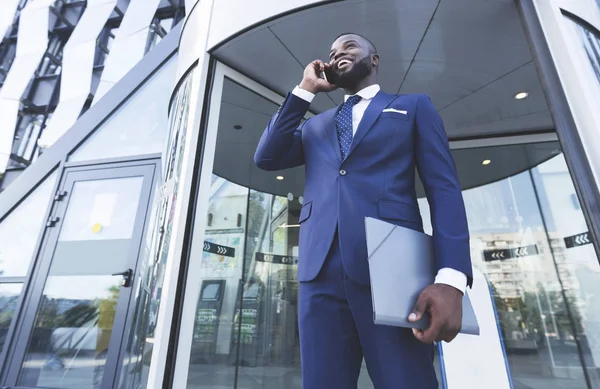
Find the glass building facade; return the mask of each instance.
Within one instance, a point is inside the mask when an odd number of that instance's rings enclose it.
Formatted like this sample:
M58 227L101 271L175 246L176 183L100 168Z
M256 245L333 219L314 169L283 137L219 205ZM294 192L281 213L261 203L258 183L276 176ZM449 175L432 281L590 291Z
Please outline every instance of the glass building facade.
M594 281L600 274L598 259L590 242L588 228L558 140L482 147L458 147L452 149L461 182L473 182L463 191L471 237L471 254L475 269L483 275L491 290L512 383L516 388L541 387L586 388L588 378L595 387L599 384L597 372L599 344L594 340L599 324L594 301L600 290ZM297 279L299 219L302 202L302 168L271 174L277 192L271 193L242 184L252 163L252 154L236 150L237 161L218 157L231 154L225 148L235 148L249 132L261 133L279 105L224 77L207 217L194 220L204 226L204 238L193 236L192 242L203 246L198 273L192 279L200 285L193 331L187 387L302 388L297 315L298 284ZM252 112L251 128L236 129L231 120L237 110ZM428 203L421 188L419 204L427 233L432 233ZM359 388L372 388L365 366Z
M481 336L460 335L453 343L437 343L434 363L441 388L553 389L600 388L600 264L597 252L600 161L592 151L600 126L600 111L590 109L600 96L599 43L600 11L595 0L573 4L566 0L505 2L370 1L260 0L252 8L235 0L127 1L7 0L0 5L0 202L0 386L8 388L136 389L140 388L255 389L302 388L298 319L298 259L305 174L302 167L268 173L254 166L253 155L263 130L288 93L299 82L305 63L326 53L331 38L348 29L341 19L356 21L353 29L373 39L382 57L380 86L390 93L428 93L443 117L460 181L468 219L475 286L468 291L481 327ZM305 119L339 105L344 95L338 91L317 96ZM416 179L417 197L426 233L435 234L423 185ZM357 388L374 388L364 363Z

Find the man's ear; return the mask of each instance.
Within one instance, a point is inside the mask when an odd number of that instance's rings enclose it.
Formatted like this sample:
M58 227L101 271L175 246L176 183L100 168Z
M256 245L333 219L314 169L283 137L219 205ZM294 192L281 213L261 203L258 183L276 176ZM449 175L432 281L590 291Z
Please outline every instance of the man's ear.
M380 58L378 54L374 54L373 56L372 54L372 66L377 67L379 66Z

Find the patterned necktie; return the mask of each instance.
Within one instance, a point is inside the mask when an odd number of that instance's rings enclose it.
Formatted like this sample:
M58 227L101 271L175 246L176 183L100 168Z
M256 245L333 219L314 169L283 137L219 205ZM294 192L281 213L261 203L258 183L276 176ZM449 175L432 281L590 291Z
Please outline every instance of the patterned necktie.
M342 155L342 159L344 160L352 142L353 135L352 116L352 112L354 105L358 103L361 99L361 96L353 95L348 98L341 108L336 117L336 121L338 138Z

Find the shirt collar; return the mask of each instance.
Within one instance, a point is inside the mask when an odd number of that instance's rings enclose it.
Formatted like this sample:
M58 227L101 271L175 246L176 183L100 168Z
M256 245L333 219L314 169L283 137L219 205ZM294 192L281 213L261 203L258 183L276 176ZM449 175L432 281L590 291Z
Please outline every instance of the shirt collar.
M363 89L356 94L356 95L360 96L362 100L369 100L375 97L380 90L380 86L378 84L374 84ZM350 97L352 96L350 95L345 95L344 100L345 102Z

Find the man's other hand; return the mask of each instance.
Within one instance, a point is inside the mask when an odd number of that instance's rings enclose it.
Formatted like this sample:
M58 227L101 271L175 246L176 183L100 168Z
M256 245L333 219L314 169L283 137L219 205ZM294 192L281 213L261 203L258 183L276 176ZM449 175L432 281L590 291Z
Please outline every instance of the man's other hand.
M302 81L299 85L300 88L305 90L314 94L321 92L329 92L337 89L337 86L331 84L326 80L320 77L320 75L326 68L330 69L331 65L327 64L320 60L316 60L312 62L305 68Z
M413 329L413 333L417 339L424 343L430 344L434 341L439 342L441 341L450 342L458 335L462 325L462 305L463 293L457 289L449 285L443 284L433 284L424 289L420 294L408 321L415 322L421 319L425 313L429 314L430 318L429 328L423 330L417 329Z

